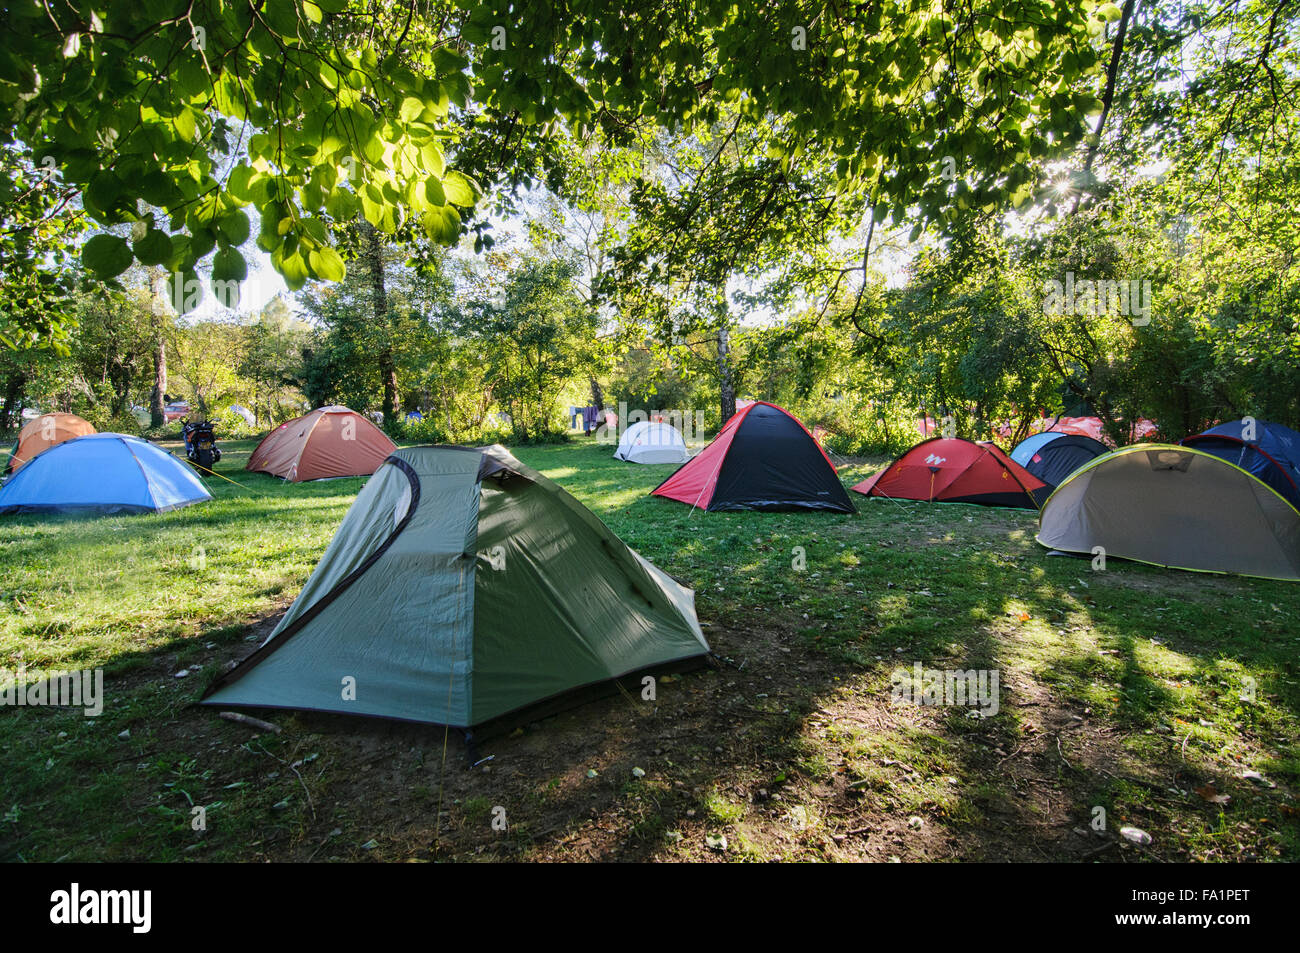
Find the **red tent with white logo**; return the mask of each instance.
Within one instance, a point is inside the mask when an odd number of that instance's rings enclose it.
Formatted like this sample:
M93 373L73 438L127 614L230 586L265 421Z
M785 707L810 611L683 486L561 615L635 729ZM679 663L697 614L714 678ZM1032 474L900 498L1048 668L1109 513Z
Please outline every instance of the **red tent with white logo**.
M934 502L960 502L986 505L1038 509L1050 493L1051 488L1014 461L995 444L986 442L975 443L961 438L936 438L919 443L888 466L852 488L856 492L871 496Z

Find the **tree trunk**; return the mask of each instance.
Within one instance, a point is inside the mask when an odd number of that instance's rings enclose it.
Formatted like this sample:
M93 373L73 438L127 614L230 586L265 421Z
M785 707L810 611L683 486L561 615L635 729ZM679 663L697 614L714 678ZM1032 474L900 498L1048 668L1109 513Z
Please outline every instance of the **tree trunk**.
M717 338L717 362L719 374L720 390L720 413L721 425L725 425L736 412L736 401L729 355L729 330L725 322L719 328Z
M167 275L160 267L151 269L150 276L154 297L154 316L153 329L156 336L153 351L154 374L150 397L150 428L159 428L165 425L165 394L168 384L165 344L165 318L159 303L167 298Z
M6 430L10 428L14 414L15 406L22 391L26 384L26 375L20 372L16 372L9 378L6 389L3 407L0 411L0 430ZM21 417L18 421L18 425L21 426Z
M167 368L164 337L159 327L153 355L154 375L150 402L151 428L161 428L165 423L165 393L167 386Z
M383 241L379 231L363 218L360 223L363 239L363 257L370 274L375 324L382 330L384 343L379 358L379 367L383 391L382 411L385 424L390 426L396 422L397 388L396 366L388 320L388 307L383 256Z

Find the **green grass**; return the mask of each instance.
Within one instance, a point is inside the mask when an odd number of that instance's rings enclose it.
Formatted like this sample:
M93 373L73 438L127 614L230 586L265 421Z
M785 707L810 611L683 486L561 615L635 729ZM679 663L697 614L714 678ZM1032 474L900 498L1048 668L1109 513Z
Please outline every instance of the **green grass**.
M517 449L518 457L560 482L643 555L695 589L704 632L741 665L752 629L779 630L788 650L833 672L819 684L783 683L749 702L755 724L779 737L693 795L640 783L598 788L629 819L624 841L664 857L711 856L691 842L664 843L693 810L699 822L734 831L735 859L844 856L834 833L853 826L809 792L844 786L859 816L898 826L920 814L955 838L957 857L1024 857L1015 844L1032 783L1051 787L1049 816L1063 832L1041 840L1044 855L1065 857L1070 827L1086 827L1092 805L1159 834L1149 855L1159 859L1300 858L1294 793L1300 786L1300 585L1169 571L1112 560L1104 573L1082 560L1049 558L1033 540L1035 515L1020 511L858 499L858 514L709 514L646 495L673 467L639 467L612 460L612 447L578 444ZM109 704L98 720L57 709L0 709L0 856L12 859L255 859L306 839L330 794L332 737L287 733L248 741L248 732L194 734L212 715L186 709L224 660L245 653L250 624L282 611L305 581L364 479L296 485L239 470L253 443L223 442L221 472L243 486L210 479L214 501L165 515L98 518L5 517L0 525L0 667L104 668ZM995 668L1001 673L1001 710L995 718L970 720L960 711L889 707L890 673L915 661L934 668ZM597 782L561 782L587 765L556 764L530 782L538 809L563 809L566 791ZM576 813L569 824L540 825L538 839L502 841L540 857L587 818ZM781 771L781 809L761 809L734 791L768 786ZM357 843L371 837L364 803L340 822ZM421 809L432 815L439 781L420 761ZM193 838L191 804L206 805L211 837ZM486 791L456 809L482 829ZM713 751L714 738L695 738L685 749L697 760ZM1209 783L1233 799L1217 806L1194 791ZM840 474L850 485L873 468L864 463ZM315 833L320 858L339 855ZM1240 779L1246 769L1261 772L1264 784ZM792 568L798 546L807 560L803 572Z

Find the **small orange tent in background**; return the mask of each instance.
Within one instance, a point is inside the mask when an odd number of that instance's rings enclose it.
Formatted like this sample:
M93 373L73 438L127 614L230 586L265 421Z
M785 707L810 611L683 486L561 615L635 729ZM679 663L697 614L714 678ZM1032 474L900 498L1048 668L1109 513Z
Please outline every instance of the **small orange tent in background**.
M21 429L17 443L5 467L5 473L15 473L34 457L45 450L74 438L97 433L96 428L83 418L71 413L56 412L42 415L31 420Z
M378 427L363 416L346 407L336 405L319 408L283 424L263 438L250 457L245 469L272 474L294 482L336 477L372 474L397 447Z

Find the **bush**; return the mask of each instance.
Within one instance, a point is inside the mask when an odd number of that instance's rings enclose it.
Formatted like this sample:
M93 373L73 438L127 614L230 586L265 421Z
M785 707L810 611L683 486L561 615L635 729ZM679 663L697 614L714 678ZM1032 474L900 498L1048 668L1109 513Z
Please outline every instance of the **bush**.
M141 436L143 431L137 418L132 411L128 410L109 419L107 429L112 432L135 436Z
M129 409L117 415L112 415L107 405L102 403L84 409L78 413L96 428L98 432L119 433L134 436L141 436L143 432L141 425L133 413Z
M838 401L826 403L808 414L806 421L810 429L816 424L828 431L823 443L827 449L844 456L867 455L883 455L898 456L921 440L914 416L910 411L876 405Z
M454 443L442 425L432 417L425 417L419 420L407 419L399 420L393 427L388 428L390 437L396 440L403 440L418 444L443 444Z
M254 436L261 432L256 426L251 425L239 414L228 409L211 419L218 439L246 439Z

